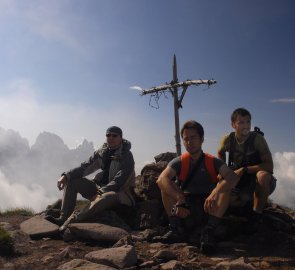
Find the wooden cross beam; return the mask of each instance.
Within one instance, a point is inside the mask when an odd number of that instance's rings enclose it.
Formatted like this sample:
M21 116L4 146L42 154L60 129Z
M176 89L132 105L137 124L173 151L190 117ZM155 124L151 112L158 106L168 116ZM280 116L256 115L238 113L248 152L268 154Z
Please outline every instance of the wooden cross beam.
M198 86L204 84L209 86L218 82L215 80L187 80L182 82L178 82L177 73L177 68L176 57L174 53L173 64L173 80L169 83L162 85L143 90L141 91L140 95L144 95L156 93L162 91L169 91L172 93L174 100L174 109L175 129L175 133L176 149L177 155L181 155L180 130L179 123L179 108L182 108L182 101L188 87L194 85ZM182 92L179 98L178 93L178 88L182 88Z

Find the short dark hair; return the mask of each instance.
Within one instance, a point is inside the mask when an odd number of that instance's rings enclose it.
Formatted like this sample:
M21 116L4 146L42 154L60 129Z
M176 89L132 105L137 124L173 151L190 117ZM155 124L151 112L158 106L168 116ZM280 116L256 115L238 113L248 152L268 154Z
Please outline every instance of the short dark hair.
M231 121L234 122L236 121L238 115L240 115L244 117L245 116L249 116L249 117L251 121L251 115L249 111L247 109L243 108L238 108L234 110L231 116Z
M203 126L199 123L193 120L189 120L187 121L186 121L183 125L181 129L181 136L183 139L183 134L185 129L195 129L200 137L201 138L205 137L204 136L204 131Z

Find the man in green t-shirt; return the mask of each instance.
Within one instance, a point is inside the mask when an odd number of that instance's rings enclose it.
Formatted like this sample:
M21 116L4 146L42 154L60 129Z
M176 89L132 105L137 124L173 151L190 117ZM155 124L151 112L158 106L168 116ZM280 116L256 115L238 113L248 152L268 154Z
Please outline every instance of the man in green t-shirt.
M250 215L250 218L256 221L261 220L263 210L266 204L268 197L274 190L276 186L276 180L273 176L273 163L272 156L267 143L262 134L254 131L250 131L251 127L251 115L249 111L243 108L238 108L231 114L231 122L232 126L235 131L225 136L221 140L217 156L226 162L226 152L228 152L228 164L235 172L239 176L240 180L233 193L231 206L243 206L247 204L253 204L253 211Z

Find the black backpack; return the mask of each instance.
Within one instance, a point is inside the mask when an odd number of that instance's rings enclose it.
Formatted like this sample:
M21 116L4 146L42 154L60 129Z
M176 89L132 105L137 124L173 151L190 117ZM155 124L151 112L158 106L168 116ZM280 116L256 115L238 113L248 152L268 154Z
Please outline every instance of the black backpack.
M249 165L253 165L261 163L261 161L258 152L255 151L254 145L254 141L257 134L264 136L264 134L260 129L259 127L254 127L254 131L251 132L248 138L244 144L244 153L242 161L240 165L241 166L236 166L238 165L234 163L235 143L236 143L235 136L235 132L230 133L229 138L229 149L228 166L234 170L239 168L239 167L243 167ZM251 149L253 153L251 155L247 155Z

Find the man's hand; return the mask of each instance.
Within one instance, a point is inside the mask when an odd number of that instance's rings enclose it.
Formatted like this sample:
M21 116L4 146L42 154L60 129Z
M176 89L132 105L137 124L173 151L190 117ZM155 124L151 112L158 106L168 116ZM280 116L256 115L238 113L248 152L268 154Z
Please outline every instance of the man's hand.
M218 197L218 191L217 193L215 189L211 192L211 193L207 198L205 201L204 206L204 211L207 213L213 212L212 211L216 205Z
M59 179L57 183L57 186L59 190L63 190L67 182L67 178L66 175L62 175Z
M177 196L177 198L178 196L177 201L175 208L176 206L175 216L182 218L185 218L189 216L190 214L190 210L184 207L177 207L177 205L181 205L186 203L184 194L182 193L181 193Z
M245 171L244 172L244 167L242 167L234 171L238 176L238 177L242 177L243 176Z

